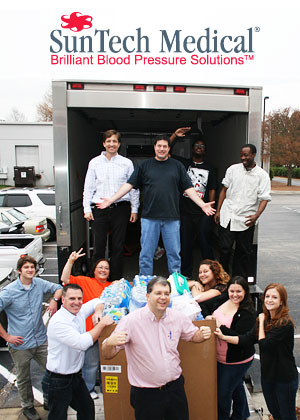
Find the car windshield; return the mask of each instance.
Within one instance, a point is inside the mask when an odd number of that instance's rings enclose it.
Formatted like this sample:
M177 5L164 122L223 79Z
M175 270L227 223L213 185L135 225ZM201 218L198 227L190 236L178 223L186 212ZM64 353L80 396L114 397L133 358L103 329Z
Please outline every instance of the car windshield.
M36 195L40 198L40 199L45 205L54 206L55 204L55 194L45 193L40 193Z
M11 209L7 211L9 212L8 213L12 215L14 217L20 221L24 221L28 220L28 217L24 216L26 215L20 211L16 209Z

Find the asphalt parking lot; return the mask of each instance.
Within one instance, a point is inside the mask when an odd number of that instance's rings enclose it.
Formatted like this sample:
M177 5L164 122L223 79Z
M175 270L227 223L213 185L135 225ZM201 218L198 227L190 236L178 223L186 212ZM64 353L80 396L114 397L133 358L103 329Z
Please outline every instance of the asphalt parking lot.
M289 307L297 327L295 331L295 354L297 366L300 367L300 314L299 307L300 289L299 285L300 271L300 194L283 194L277 193L272 195L272 201L268 206L261 218L259 228L258 271L257 282L261 289L271 282L278 282L283 284L287 289L289 297ZM7 374L12 369L12 365L9 354L4 351L0 351L0 406L7 407L18 407L19 401L16 388L7 386ZM49 242L44 244L44 255L47 260L42 277L50 281L58 282L56 251L56 242ZM260 391L259 374L259 360L256 359L250 370L255 392ZM125 259L125 266L128 273L136 272L137 267L132 268L132 264L137 264L137 255ZM41 373L37 367L33 365L34 386L40 392ZM164 260L160 259L156 265L157 271L164 266ZM8 393L3 391L9 389Z

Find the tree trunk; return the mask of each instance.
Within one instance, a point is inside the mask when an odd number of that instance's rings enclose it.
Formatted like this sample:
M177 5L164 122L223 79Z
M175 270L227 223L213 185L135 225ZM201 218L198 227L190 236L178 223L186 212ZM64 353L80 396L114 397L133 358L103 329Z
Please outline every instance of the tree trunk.
M292 167L288 166L288 173L287 186L291 186L292 184Z

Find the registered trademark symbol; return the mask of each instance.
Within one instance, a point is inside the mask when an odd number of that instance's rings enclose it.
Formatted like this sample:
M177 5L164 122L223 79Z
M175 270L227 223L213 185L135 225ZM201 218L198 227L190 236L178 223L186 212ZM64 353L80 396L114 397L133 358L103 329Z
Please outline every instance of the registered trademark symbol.
M255 27L254 30L256 32L260 32L260 27Z

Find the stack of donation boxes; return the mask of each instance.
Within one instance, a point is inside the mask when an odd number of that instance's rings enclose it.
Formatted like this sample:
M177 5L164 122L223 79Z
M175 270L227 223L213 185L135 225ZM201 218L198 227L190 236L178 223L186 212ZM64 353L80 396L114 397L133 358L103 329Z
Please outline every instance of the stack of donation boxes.
M105 288L99 300L104 304L104 310L103 315L110 315L116 323L127 314L146 305L147 301L146 295L147 291L147 283L155 276L140 276L136 275L133 280L133 286L126 280L124 278L116 282ZM194 300L191 294L185 277L178 273L173 273L168 279L171 285L171 296L170 307L171 307L187 315L192 321L197 320L202 320L203 318L199 304Z

